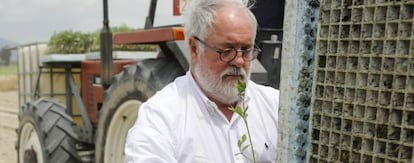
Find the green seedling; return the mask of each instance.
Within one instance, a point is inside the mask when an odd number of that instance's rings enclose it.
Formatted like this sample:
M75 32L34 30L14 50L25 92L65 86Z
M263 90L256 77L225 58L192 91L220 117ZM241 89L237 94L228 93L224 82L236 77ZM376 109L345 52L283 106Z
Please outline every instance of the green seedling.
M247 139L245 133L239 141L238 139L237 145L240 151L239 155L240 154L243 155L243 156L251 161L251 162L256 163L256 161L253 144L252 143L250 131L247 120L248 114L247 115L248 106L246 106L246 104L244 100L245 98L246 82L239 80L236 85L236 88L238 92L238 95L240 99L240 105L238 105L235 107L231 107L228 109L239 115L242 119L246 127L249 140L249 141L248 145L246 141ZM251 159L244 154L244 153L250 146L252 153L252 155L253 159Z

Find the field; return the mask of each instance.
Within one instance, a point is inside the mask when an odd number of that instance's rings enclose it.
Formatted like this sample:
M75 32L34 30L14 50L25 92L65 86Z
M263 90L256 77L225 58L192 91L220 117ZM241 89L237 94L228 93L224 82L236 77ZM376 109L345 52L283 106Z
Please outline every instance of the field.
M17 162L17 157L15 148L15 144L17 139L16 129L18 125L17 112L18 114L18 106L17 83L17 77L16 70L17 70L16 66L0 66L0 127L0 145L1 143L0 152L0 163L8 163Z
M0 91L13 91L17 90L17 69L16 65L11 65L9 66L0 66L0 79L1 77Z
M17 66L15 65L10 65L8 66L0 66L0 75L16 75L17 73Z
M17 162L17 157L15 148L15 144L17 139L16 129L18 124L17 114L18 110L18 106L17 91L8 91L6 92L0 91L0 145L1 143L0 150L0 163L10 163Z

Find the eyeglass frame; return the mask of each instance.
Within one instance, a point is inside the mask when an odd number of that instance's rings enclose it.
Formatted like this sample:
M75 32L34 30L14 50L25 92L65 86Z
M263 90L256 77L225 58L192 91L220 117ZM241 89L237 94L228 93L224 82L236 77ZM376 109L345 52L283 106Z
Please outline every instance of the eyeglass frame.
M255 45L251 48L243 50L243 49L238 50L235 48L234 47L230 48L222 49L214 47L208 44L207 43L196 36L193 36L196 40L203 44L204 46L209 48L214 51L218 54L221 61L226 62L230 62L234 60L237 56L239 51L240 52L241 52L243 60L247 61L251 61L257 58L258 54L262 51L261 50L257 45ZM224 60L223 58L223 54L225 55L226 51L228 54L226 55L230 54L233 50L235 53L233 57L230 57L232 58L228 60ZM250 53L252 56L250 59L245 57L246 55Z

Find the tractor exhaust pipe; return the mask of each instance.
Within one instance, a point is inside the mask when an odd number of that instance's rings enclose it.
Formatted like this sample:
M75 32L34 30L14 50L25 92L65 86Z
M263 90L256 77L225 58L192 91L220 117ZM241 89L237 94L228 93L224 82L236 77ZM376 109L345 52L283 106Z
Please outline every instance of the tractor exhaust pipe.
M148 16L146 18L145 27L143 28L148 29L149 29L153 27L154 20L156 9L157 4L157 0L151 0L149 9Z
M112 35L111 30L109 26L108 11L108 2L107 0L103 0L103 15L104 13L103 22L103 28L101 29L100 38L100 46L101 66L101 74L102 84L104 88L105 89L106 89L110 86L111 82L112 70Z

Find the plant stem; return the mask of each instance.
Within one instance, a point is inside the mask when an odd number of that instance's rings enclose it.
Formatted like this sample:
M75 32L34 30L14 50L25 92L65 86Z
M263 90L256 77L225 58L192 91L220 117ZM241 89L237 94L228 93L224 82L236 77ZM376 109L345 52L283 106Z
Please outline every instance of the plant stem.
M238 92L238 95L241 101L241 107L232 108L228 108L234 112L236 112L242 118L247 130L248 137L253 159L253 163L256 163L256 159L250 131L247 120L247 116L248 116L247 112L248 108L246 105L245 96L246 86L246 82L242 81L238 81L237 85L236 83L236 88ZM251 161L246 155L244 155L243 152L245 148L242 148L241 145L244 142L245 138L244 139L245 135L243 135L242 139L241 143L238 143L238 145L241 151L240 150L241 154Z
M253 161L253 163L257 163L256 162L255 154L252 141L249 127L247 121L247 117L244 117L243 120L246 126L249 138L249 141L252 153Z

